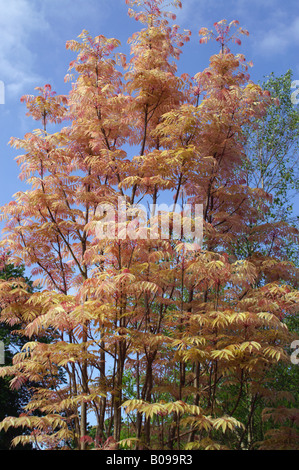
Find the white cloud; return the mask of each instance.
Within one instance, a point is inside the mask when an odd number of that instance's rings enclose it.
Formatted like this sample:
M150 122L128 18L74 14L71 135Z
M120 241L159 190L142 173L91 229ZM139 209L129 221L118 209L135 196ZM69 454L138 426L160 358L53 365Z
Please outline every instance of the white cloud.
M284 34L278 35L276 31L269 31L259 42L259 49L260 53L265 54L276 54L284 52L284 51L287 47L289 43L289 41L286 35Z

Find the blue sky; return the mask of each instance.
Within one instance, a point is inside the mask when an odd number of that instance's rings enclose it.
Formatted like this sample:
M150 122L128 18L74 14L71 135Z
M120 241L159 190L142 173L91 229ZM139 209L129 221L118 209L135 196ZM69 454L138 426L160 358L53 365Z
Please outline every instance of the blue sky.
M69 63L76 56L65 48L66 40L76 39L84 28L94 36L101 34L119 39L122 44L120 51L128 53L127 39L136 29L140 29L141 25L127 16L127 7L124 0L0 0L0 77L5 87L5 103L0 105L0 157L1 161L0 182L0 205L9 202L15 192L23 188L24 184L18 178L19 171L14 158L18 152L7 145L11 136L22 138L26 132L31 131L37 124L25 116L26 110L25 105L20 103L20 97L24 94L33 94L35 87L50 83L57 93L67 93L71 84L63 83ZM192 31L192 40L184 47L180 62L180 72L187 72L193 75L208 66L210 55L219 51L218 44L211 42L206 45L199 45L198 30L202 27L211 28L214 22L225 18L229 21L237 19L242 27L249 30L250 35L242 39L242 46L234 46L233 51L244 53L248 61L253 60L254 66L250 71L252 80L257 81L272 72L279 76L289 69L293 69L294 79L299 79L299 9L297 0L226 0L183 0L183 10L177 10L177 24Z

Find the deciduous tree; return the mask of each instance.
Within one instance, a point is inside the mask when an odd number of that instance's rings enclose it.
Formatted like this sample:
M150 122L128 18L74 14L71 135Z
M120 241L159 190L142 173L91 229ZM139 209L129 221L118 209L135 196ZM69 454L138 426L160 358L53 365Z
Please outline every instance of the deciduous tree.
M258 401L268 393L264 383L265 373L278 362L289 361L286 348L293 339L284 322L285 315L293 315L298 307L299 294L289 281L296 268L279 257L281 245L288 236L297 237L299 233L285 224L280 226L274 242L264 231L257 234L259 244L275 247L276 259L253 252L238 260L234 253L235 241L248 232L250 224L267 212L270 196L263 188L248 186L243 163L246 159L244 128L255 127L273 101L269 92L250 80L245 56L229 51L230 40L240 45L240 35L249 35L236 21L215 23L216 34L204 28L200 29L201 43L213 36L220 45L220 51L211 57L209 67L191 78L187 73L178 77L176 63L191 34L170 23L176 16L163 10L163 0L126 0L130 14L144 27L130 39L132 57L130 61L117 51L120 41L100 36L92 38L86 30L66 47L78 55L71 65L73 84L68 96L55 95L49 84L38 90L38 95L24 97L30 115L41 122L41 129L27 134L23 139L12 139L12 144L25 152L18 158L22 176L32 187L28 191L17 193L14 200L2 209L6 222L7 235L1 245L10 251L13 262L27 263L43 288L31 295L22 281L16 286L7 281L0 283L0 294L5 307L1 313L2 321L19 324L28 341L11 366L1 370L1 375L13 375L12 388L28 381L37 383L24 415L3 419L1 429L23 426L32 430L31 435L18 437L13 443L30 441L49 449L69 448L86 449L92 444L88 431L88 414L92 413L97 423L92 445L101 448L120 447L186 449L250 448L253 444L250 433ZM124 234L134 221L134 202L157 203L159 197L172 203L169 237L152 237L155 227L148 225ZM175 234L175 208L179 204L202 205L203 246ZM117 237L111 236L106 215L112 207ZM130 216L125 221L117 209L120 196ZM48 133L48 123L61 123L63 127L55 133ZM230 387L234 387L233 399L228 399ZM151 222L158 215L151 210ZM40 341L48 335L51 341Z

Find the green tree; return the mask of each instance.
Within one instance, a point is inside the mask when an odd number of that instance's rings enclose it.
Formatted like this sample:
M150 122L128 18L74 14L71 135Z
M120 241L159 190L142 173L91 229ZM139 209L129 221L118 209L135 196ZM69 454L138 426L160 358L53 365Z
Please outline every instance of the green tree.
M286 214L291 215L293 207L292 199L299 189L298 167L299 147L299 114L291 100L291 84L293 80L293 73L291 69L284 74L277 77L272 73L264 79L261 85L263 89L268 90L276 100L269 107L265 116L257 120L256 129L247 130L247 148L245 164L246 168L247 184L252 187L260 188L272 195L273 199L270 212L272 217L286 218Z

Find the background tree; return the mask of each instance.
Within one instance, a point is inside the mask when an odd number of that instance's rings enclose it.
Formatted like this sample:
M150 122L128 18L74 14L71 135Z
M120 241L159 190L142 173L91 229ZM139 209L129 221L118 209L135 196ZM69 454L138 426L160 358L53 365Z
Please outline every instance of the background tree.
M266 77L261 85L265 90L269 90L272 96L278 99L268 109L264 117L260 119L254 132L248 133L247 138L247 159L245 163L247 170L247 181L248 185L261 188L272 195L272 217L276 214L279 220L283 219L287 214L292 215L292 199L298 192L298 157L299 135L299 113L291 101L291 86L293 79L293 70L289 70L277 78L273 73Z
M11 390L9 385L10 377L0 378L0 417L1 421L8 416L17 416L24 411L24 406L29 402L30 392L27 387L23 386L18 390ZM14 327L2 322L0 325L0 341L4 343L5 352L4 356L5 360L5 365L11 365L13 356L17 352L19 352L27 340L13 333ZM0 278L6 280L16 279L25 277L25 270L24 266L16 267L10 264L7 264L7 257L4 253L1 255L0 274ZM12 439L18 435L20 432L12 427L7 433L1 431L0 436L0 450L9 450L10 448ZM26 281L29 287L31 286L31 282L27 277ZM26 447L31 449L31 446Z

